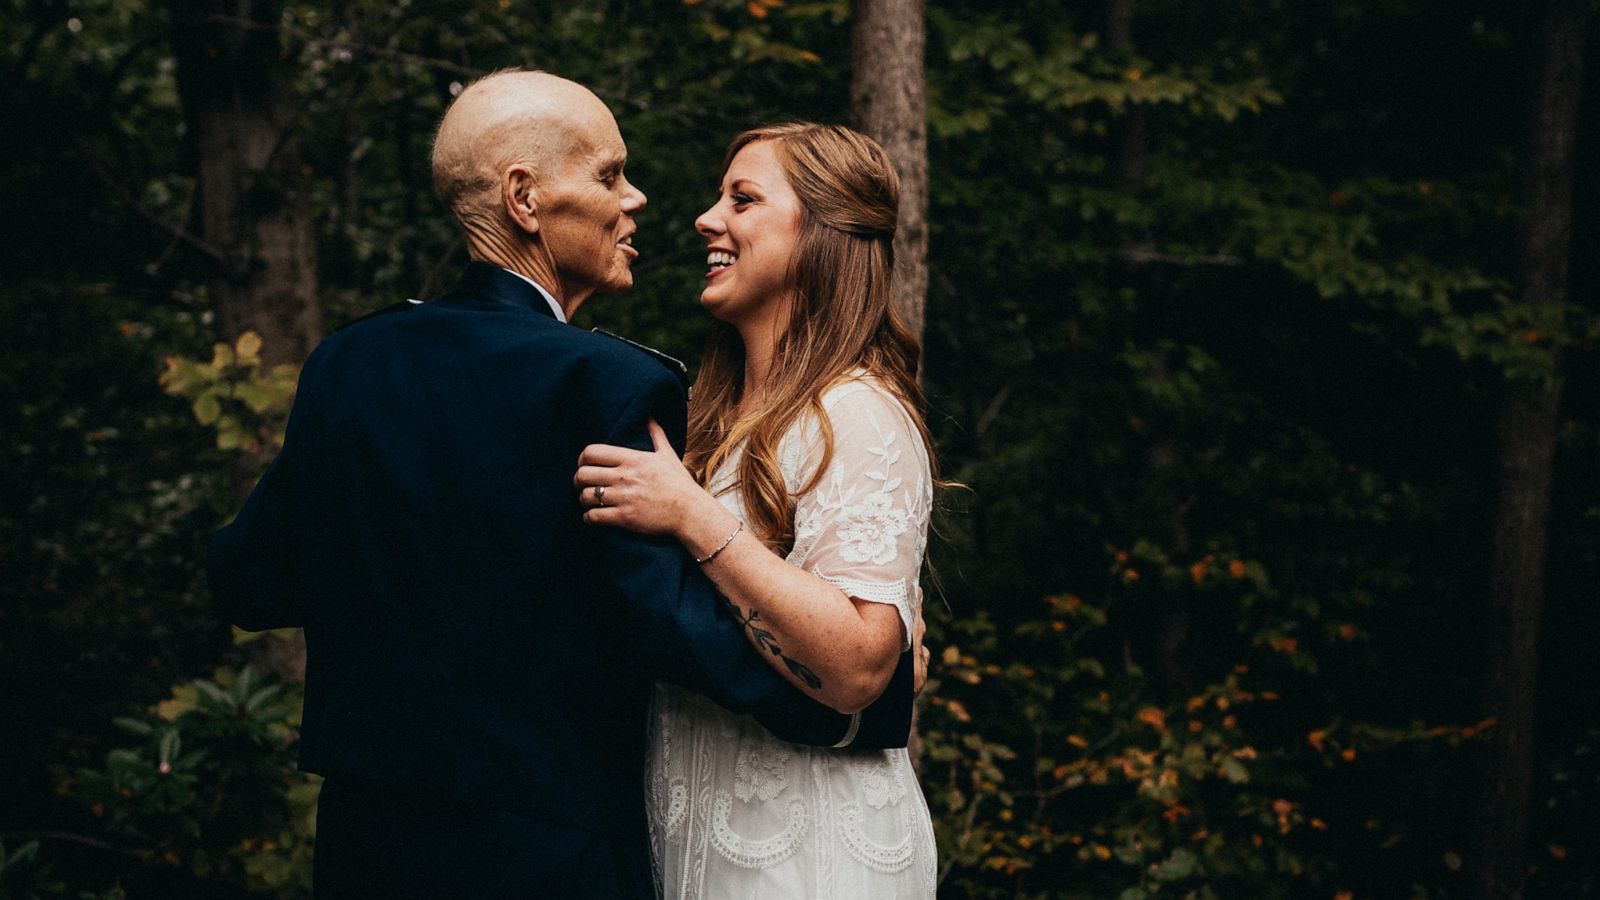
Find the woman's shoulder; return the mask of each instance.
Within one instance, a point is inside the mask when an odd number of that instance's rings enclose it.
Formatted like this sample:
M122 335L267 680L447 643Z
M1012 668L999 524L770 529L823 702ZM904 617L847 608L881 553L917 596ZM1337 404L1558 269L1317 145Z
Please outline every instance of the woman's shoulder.
M904 401L878 376L863 369L855 369L843 376L823 392L820 403L833 424L865 417L874 418L886 415L909 421L909 412Z

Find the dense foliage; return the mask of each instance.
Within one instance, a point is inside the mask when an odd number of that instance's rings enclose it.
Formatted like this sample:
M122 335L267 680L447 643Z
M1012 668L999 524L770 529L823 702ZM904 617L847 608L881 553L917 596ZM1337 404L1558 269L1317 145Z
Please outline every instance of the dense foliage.
M1535 890L1567 897L1600 887L1600 844L1586 818L1600 799L1600 732L1589 647L1600 634L1600 496L1596 289L1600 282L1600 138L1583 135L1574 304L1541 312L1518 304L1515 231L1531 19L1520 4L1407 0L1392 3L1138 2L1129 44L1111 40L1100 4L929 2L931 245L926 380L947 475L966 486L947 492L928 595L934 678L923 708L922 774L941 840L941 897L1459 897L1479 715L1487 550L1492 524L1493 400L1503 379L1566 379L1551 548ZM176 232L193 232L194 155L175 86L165 7L143 0L4 0L5 114L0 188L12 211L0 249L0 413L7 423L0 512L0 897L304 897L316 784L291 770L298 692L255 670L204 597L203 541L236 503L235 481L270 454L292 382L261 365L254 336L210 334L209 259ZM706 325L694 302L702 260L691 217L708 203L724 143L744 126L791 116L841 121L847 113L849 5L843 0L352 3L286 5L277 26L293 84L330 326L405 296L436 296L465 256L428 183L429 129L460 82L503 65L537 65L586 82L613 106L630 147L629 177L649 193L635 293L586 305L581 318L693 359ZM1600 121L1600 88L1591 72L1587 122Z

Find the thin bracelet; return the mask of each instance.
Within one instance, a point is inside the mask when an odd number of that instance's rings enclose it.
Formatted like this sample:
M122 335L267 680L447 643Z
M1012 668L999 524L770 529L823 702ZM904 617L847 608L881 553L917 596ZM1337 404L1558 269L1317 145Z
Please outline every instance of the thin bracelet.
M744 528L744 523L741 521L736 528L724 541L721 545L705 557L696 559L695 562L702 565L711 561L725 549Z

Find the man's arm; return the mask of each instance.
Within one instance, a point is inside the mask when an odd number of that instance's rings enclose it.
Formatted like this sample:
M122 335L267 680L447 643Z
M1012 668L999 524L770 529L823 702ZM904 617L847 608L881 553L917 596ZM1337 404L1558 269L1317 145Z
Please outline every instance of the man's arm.
M250 631L303 626L302 593L294 577L294 539L290 530L293 471L286 448L263 475L238 516L211 539L207 556L207 574L212 595L231 623Z
M284 446L253 489L237 517L213 537L208 546L207 573L210 591L230 622L247 631L304 626L304 590L297 577L296 545L305 523L297 520L296 503L299 473L310 450L308 430L313 376L315 355L303 368L286 432Z

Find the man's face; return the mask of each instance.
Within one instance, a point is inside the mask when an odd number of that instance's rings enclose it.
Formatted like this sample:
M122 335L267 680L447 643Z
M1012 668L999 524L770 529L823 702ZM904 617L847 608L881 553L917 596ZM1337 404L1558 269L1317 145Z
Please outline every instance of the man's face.
M571 141L564 158L539 185L539 227L542 239L552 258L563 298L581 298L593 292L614 293L630 289L633 283L631 263L639 255L631 244L636 227L633 217L648 201L644 194L627 181L623 171L628 152L610 112L597 101L572 123Z

